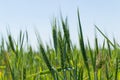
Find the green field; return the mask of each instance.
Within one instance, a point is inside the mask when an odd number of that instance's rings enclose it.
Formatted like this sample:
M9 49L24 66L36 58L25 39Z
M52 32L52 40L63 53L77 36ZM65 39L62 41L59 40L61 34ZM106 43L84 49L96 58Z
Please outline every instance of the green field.
M103 47L99 47L98 43L99 44L97 36L95 36L94 42L96 47L92 48L89 42L89 39L86 44L83 38L85 36L82 32L82 27L80 21L79 10L77 15L78 17L79 30L78 34L79 40L79 46L80 48L77 47L77 45L73 45L72 41L71 41L67 19L64 20L62 17L60 22L61 26L57 24L56 20L54 20L52 25L53 47L52 46L47 44L45 45L44 46L38 32L36 30L36 35L38 43L38 51L35 51L30 44L29 45L28 38L29 36L27 32L23 33L21 30L20 33L19 38L16 42L10 33L9 31L8 34L8 38L7 42L4 38L0 39L2 40L0 44L0 80L120 80L120 47L118 43L117 43L114 38L112 42L109 38L105 36L103 32L95 25L96 31L102 35L104 39L103 43L100 45Z

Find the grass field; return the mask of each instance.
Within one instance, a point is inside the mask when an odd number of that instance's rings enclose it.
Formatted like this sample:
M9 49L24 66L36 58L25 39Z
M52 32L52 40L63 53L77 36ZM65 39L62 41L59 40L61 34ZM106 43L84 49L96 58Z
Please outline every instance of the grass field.
M0 80L120 80L120 48L114 38L113 42L111 42L97 26L95 26L96 30L104 37L104 40L101 48L98 44L99 43L96 35L94 41L96 47L92 48L89 42L85 44L83 39L84 35L82 32L82 27L80 21L79 10L78 13L78 18L79 30L78 34L79 38L79 44L80 48L76 47L76 45L73 45L71 40L70 38L69 29L67 21L67 19L63 20L63 18L61 18L61 26L56 23L56 21L53 22L52 29L53 42L54 48L50 45L43 45L42 41L39 35L36 30L36 35L38 43L38 51L35 51L28 42L28 36L29 36L27 32L23 33L24 32L20 32L19 39L18 41L15 41L10 33L8 31L8 41L6 41L2 37L2 40L0 44ZM106 48L105 44L106 45L108 46Z

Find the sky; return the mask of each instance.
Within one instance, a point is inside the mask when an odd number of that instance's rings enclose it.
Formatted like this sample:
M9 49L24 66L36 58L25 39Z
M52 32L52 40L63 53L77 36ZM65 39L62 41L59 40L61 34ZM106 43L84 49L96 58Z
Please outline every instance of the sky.
M35 29L37 29L44 43L49 43L50 39L52 38L51 31L51 24L54 18L54 17L59 20L60 18L60 14L61 12L64 19L67 15L68 20L71 37L72 40L74 44L78 44L78 29L77 12L77 8L79 8L81 21L83 31L84 35L84 39L87 40L88 37L92 46L93 44L94 46L94 41L95 29L94 25L97 25L111 40L113 37L114 36L118 42L119 44L120 40L120 35L119 37L120 31L120 7L120 0L0 0L0 39L2 36L7 39L7 29L9 28L11 32L13 37L16 39L18 39L19 32L21 29L24 33L27 30L29 34L29 41L33 47L36 47L37 43L35 32ZM98 37L100 42L102 42L103 37L97 32Z

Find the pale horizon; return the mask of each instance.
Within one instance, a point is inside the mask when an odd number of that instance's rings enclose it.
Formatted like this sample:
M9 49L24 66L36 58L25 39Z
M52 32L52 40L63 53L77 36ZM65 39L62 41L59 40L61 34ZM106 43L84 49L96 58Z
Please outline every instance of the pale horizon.
M10 28L10 30L12 34L15 39L19 36L19 32L21 29L24 33L27 30L29 34L30 43L34 46L36 47L37 42L34 29L35 27L39 32L43 42L45 43L47 42L48 44L51 38L52 41L51 24L51 23L54 17L58 20L60 20L60 12L62 13L64 20L66 16L68 17L68 21L71 37L72 40L74 44L77 44L78 40L78 32L77 27L78 29L77 12L77 8L79 8L81 21L83 32L84 38L86 42L88 37L89 38L91 45L94 46L94 39L95 35L94 28L95 30L94 24L98 26L111 40L112 40L114 36L118 43L120 42L120 35L119 37L120 31L119 33L120 27L120 22L119 24L120 18L120 1L116 0L117 1L107 1L109 0L104 1L104 0L99 1L91 0L93 1L81 0L65 0L67 1L61 0L50 0L52 1L46 0L42 1L38 0L22 0L18 1L14 0L1 0L0 3L0 35L6 37L7 33L6 27ZM102 42L103 38L102 35L101 35L97 32L99 40L99 42Z

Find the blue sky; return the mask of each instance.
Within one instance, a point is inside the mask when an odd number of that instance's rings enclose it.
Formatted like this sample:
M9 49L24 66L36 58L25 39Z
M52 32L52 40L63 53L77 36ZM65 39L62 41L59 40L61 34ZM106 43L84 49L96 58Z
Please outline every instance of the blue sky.
M43 41L43 42L48 43L51 37L51 23L53 19L53 17L56 17L58 20L60 17L60 11L61 11L64 18L67 16L70 30L70 32L73 43L77 43L77 38L78 34L77 30L78 26L77 19L77 8L79 8L80 12L81 21L84 34L85 41L87 38L88 37L92 45L95 43L93 43L94 35L94 24L98 26L101 30L107 34L111 40L114 35L117 40L119 43L120 38L119 33L120 35L120 21L119 23L120 19L120 0L96 0L0 0L0 35L6 36L6 26L7 28L9 27L13 36L13 37L17 38L19 33L19 30L23 30L23 31L27 30L28 31L30 36L29 37L30 42L34 47L36 43L36 39L34 29L35 28L38 30ZM102 37L98 32L99 41L102 41Z

